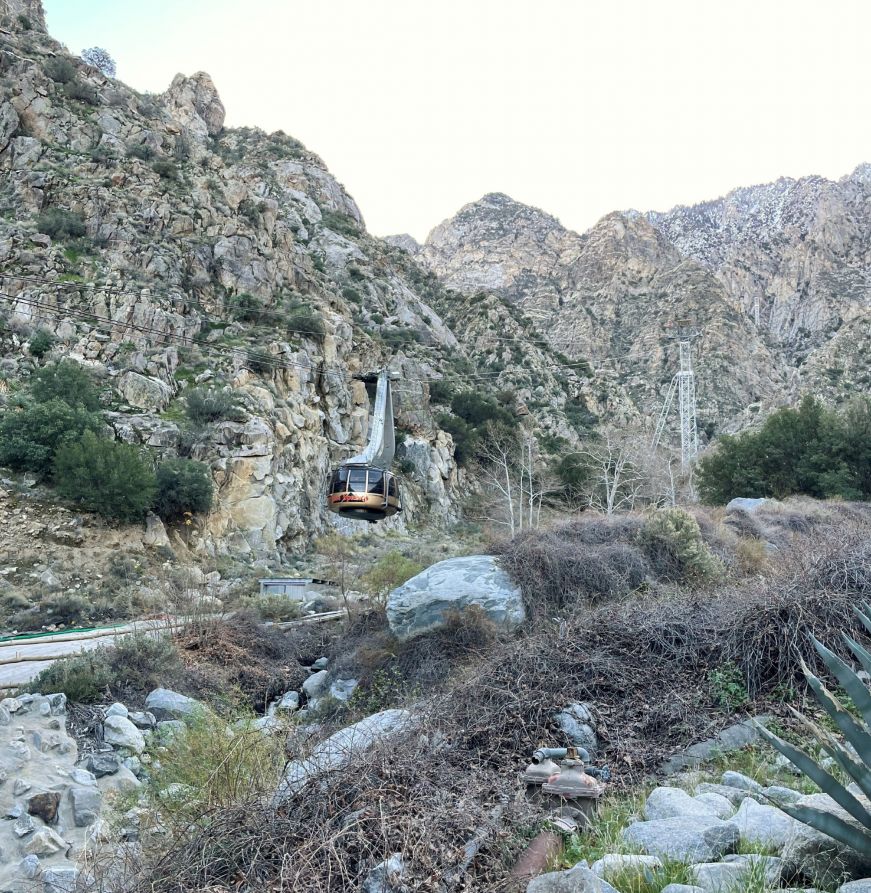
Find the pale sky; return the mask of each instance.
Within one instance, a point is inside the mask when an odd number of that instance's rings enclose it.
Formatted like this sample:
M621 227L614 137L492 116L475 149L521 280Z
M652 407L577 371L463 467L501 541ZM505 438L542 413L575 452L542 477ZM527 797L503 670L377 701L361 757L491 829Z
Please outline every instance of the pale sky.
M285 130L321 156L359 204L371 232L380 235L407 231L422 240L433 226L487 192L499 191L558 216L565 225L583 232L612 209L659 209L716 197L734 187L811 173L837 178L871 157L871 2L863 0L375 0L44 0L49 31L76 53L95 44L107 48L117 61L119 77L139 90L162 92L177 72L209 71L227 108L227 124Z

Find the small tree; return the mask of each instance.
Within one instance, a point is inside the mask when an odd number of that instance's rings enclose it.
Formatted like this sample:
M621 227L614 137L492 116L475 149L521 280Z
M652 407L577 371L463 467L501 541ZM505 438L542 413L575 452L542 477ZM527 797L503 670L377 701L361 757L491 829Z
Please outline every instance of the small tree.
M319 538L315 544L317 551L331 562L333 572L337 575L341 595L347 611L349 610L348 593L351 583L357 579L360 573L359 548L357 540L353 537L344 536L337 532L333 532Z
M152 503L155 491L155 475L150 463L138 447L102 438L92 431L85 431L79 438L64 441L57 449L53 465L55 483L61 495L77 502L85 508L112 519L129 522L141 520Z
M46 329L40 329L31 336L29 340L28 346L30 354L40 360L45 355L52 349L56 341L54 335Z
M97 46L82 50L81 58L88 64L98 69L107 77L114 77L117 71L116 64L114 60L107 50Z
M637 459L637 438L606 430L599 440L590 443L576 453L589 467L587 500L590 507L610 515L622 510L631 510L644 489L646 478Z
M207 513L211 507L213 496L213 483L208 467L203 463L186 459L172 459L159 464L156 473L156 490L153 509L163 519L169 521L179 521L188 513L194 514Z
M376 604L383 605L387 595L393 590L423 570L423 565L397 551L391 551L380 558L363 576L361 581L364 588Z
M43 403L34 403L6 409L0 417L0 464L17 470L47 474L51 467L54 454L60 443L66 438L79 436L86 431L98 431L102 425L100 417L80 407L74 407L61 400L53 399Z
M29 383L30 393L36 402L45 403L51 400L61 400L71 406L79 406L91 412L95 412L100 409L99 394L90 373L76 361L64 359L59 362L50 363L34 373Z
M514 431L498 424L489 424L478 448L479 472L486 484L478 499L483 512L482 519L506 526L512 536L519 531L538 527L542 503L544 496L558 488L552 485L540 456L535 438L528 432L524 432L518 437Z

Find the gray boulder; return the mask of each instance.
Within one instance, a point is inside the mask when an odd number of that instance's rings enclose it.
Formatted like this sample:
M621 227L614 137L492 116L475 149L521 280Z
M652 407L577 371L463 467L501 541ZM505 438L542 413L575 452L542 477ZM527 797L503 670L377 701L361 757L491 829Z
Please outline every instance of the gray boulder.
M69 797L72 807L74 822L77 827L86 827L96 822L99 816L102 798L101 792L95 788L89 787L85 788L70 788Z
M147 696L145 704L146 710L154 715L157 720L172 720L176 719L186 721L193 720L202 715L206 708L200 701L164 688L159 688L154 690Z
M553 717L556 723L569 739L572 745L586 750L590 754L594 754L598 746L598 740L593 725L593 720L591 712L587 705L580 703L574 703L558 713Z
M715 815L719 818L724 820L730 818L736 810L730 800L718 793L709 792L695 795L692 799L706 806L711 814Z
M707 893L702 887L686 884L668 884L660 893Z
M689 870L693 883L708 893L732 893L743 888L750 873L750 866L744 863L714 862L692 865Z
M696 786L695 791L695 795L711 793L721 796L728 800L733 806L737 808L743 800L750 796L750 791L734 787L711 783L702 783Z
M862 854L807 825L796 822L794 833L787 842L781 854L787 875L799 874L815 885L827 887L839 882L845 876L857 878L871 875L871 856ZM860 828L859 823L825 793L803 796L797 804L835 815L856 828ZM871 809L871 803L863 797L859 797L866 809Z
M116 773L119 769L120 763L118 756L114 753L93 753L86 759L85 766L95 777L99 778Z
M303 691L310 700L319 697L327 692L329 688L329 672L326 670L320 670L307 677L302 686Z
M172 387L159 379L148 377L134 371L127 371L118 378L116 385L126 402L138 409L153 413L158 413L165 409L173 397Z
M726 512L737 510L743 511L752 514L764 505L770 501L765 498L758 498L736 497L729 501L726 506Z
M658 787L653 790L647 799L644 808L644 817L648 820L656 820L682 816L700 815L705 816L717 815L715 810L705 803L697 800L687 794L684 790L674 787Z
M845 883L838 888L837 893L871 893L871 878L859 879Z
M286 768L284 775L273 798L273 806L281 805L306 786L310 780L323 772L337 770L344 766L353 755L412 727L415 721L412 712L402 709L388 709L372 715L338 732L316 745L306 759L292 761Z
M74 867L47 867L42 872L41 877L44 893L75 893L80 870Z
M783 876L783 861L780 857L758 854L734 854L725 856L723 862L746 864L752 871L752 875L756 876L756 866L761 865L765 881L769 885L778 886Z
M516 627L525 620L526 614L520 590L492 556L477 555L450 559L436 563L391 592L388 597L386 612L391 630L399 639L407 639L441 626L447 613L475 605L481 608L489 619L498 625L510 628Z
M103 724L104 741L115 747L125 748L136 753L142 753L145 748L145 740L141 731L127 718L122 716L113 715L105 717Z
M737 789L754 793L761 793L763 786L753 779L741 773L733 771L725 771L721 779L722 786L737 788Z
M775 806L762 805L749 796L741 804L737 812L729 821L738 828L741 839L751 845L767 850L781 850L795 831L796 821Z
M762 793L766 798L778 806L788 805L796 803L803 797L801 793L790 788L779 786L770 786L763 788Z
M361 888L361 893L399 893L403 890L402 879L404 868L401 854L397 853L392 855L386 860L375 866L366 877Z
M526 889L526 893L619 893L615 888L588 868L578 865L569 870L552 872L538 876L529 882Z
M298 692L294 691L290 691L283 694L281 698L275 705L275 710L282 712L292 712L298 709L300 704L300 696Z
M619 873L622 877L635 876L640 881L653 881L653 871L662 868L662 861L656 856L632 854L610 854L604 856L593 864L590 869L594 874L606 879L611 875Z
M128 714L128 718L140 729L150 729L156 726L157 719L152 713L145 711L136 711Z
M335 699L341 702L348 702L359 684L357 679L337 679L330 685L329 694Z
M722 821L714 816L693 815L675 817L658 820L635 822L623 830L622 837L648 854L665 859L693 862L713 862L734 849L739 839L738 829L734 825Z

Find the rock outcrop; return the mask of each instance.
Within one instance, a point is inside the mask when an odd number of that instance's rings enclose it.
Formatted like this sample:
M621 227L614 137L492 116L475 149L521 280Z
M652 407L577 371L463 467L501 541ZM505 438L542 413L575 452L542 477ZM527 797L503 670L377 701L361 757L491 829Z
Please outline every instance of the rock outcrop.
M651 414L661 403L662 389L677 368L676 325L684 320L698 333L693 345L698 384L700 421L706 434L748 425L761 408L771 408L813 390L836 402L871 388L871 370L865 349L871 310L868 197L871 193L871 167L864 165L837 183L813 177L736 190L721 199L663 213L611 213L583 235L569 231L550 215L499 194L486 195L434 228L421 248L396 240L450 287L464 293L493 292L517 306L534 321L537 334L571 359L588 358L600 380L609 380L608 403L593 408L600 415Z

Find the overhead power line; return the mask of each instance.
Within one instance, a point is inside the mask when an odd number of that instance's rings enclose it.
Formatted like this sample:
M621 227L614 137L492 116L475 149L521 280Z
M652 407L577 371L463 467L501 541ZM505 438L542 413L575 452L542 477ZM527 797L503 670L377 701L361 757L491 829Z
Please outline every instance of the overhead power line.
M169 344L174 343L183 346L198 346L207 350L235 357L243 356L271 369L304 369L317 374L331 374L341 378L335 370L317 370L314 366L282 359L273 354L241 348L225 347L194 336L179 336L139 323L114 319L97 314L92 311L57 306L34 298L0 292L0 299L36 308L51 315L62 317L71 317L96 324L102 323L114 330L132 331L148 335ZM403 381L412 381L420 383L443 382L466 382L478 380L485 380L501 376L504 372L489 372L440 377L405 377ZM586 360L573 364L545 364L549 370L563 369L576 371L590 366ZM343 379L350 381L353 377L347 374Z

